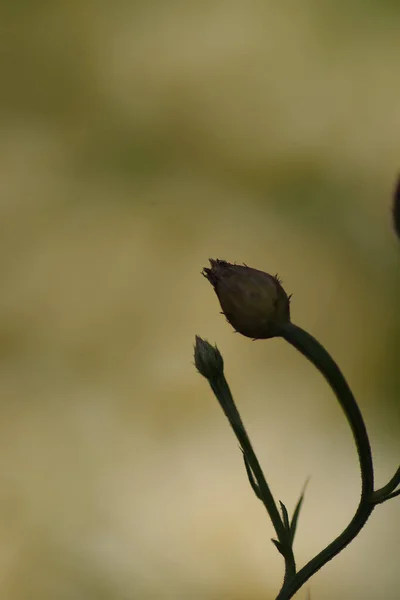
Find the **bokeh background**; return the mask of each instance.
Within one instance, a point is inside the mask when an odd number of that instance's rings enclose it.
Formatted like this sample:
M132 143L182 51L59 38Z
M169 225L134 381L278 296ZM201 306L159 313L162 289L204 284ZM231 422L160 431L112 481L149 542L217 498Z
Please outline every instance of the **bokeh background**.
M301 566L342 530L352 516L359 498L358 461L348 426L323 378L282 340L254 342L234 334L221 315L214 292L199 272L211 256L244 263L282 276L286 290L293 293L292 319L318 337L341 365L360 402L370 433L380 486L390 478L399 461L400 248L391 225L391 195L400 165L399 3L387 0L310 0L275 3L267 0L22 1L4 0L1 4L0 173L0 593L2 600L133 600L273 600L282 580L282 560L271 543L272 526L248 485L239 449L205 380L194 371L192 353L195 333L217 343L224 356L227 376L275 495L292 510L307 476L311 476L296 541L297 560ZM399 502L380 505L354 543L319 573L295 597L323 600L399 599Z

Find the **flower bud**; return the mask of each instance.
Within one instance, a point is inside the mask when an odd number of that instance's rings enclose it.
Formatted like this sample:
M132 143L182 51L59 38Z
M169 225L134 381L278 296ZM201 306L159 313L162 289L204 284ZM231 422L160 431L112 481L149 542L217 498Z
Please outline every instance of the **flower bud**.
M217 295L224 314L229 322L237 332L254 339L265 339L279 335L279 326L290 321L290 300L280 283L278 278L259 270L245 266L232 264L222 260L210 259L211 268L204 268L202 273L212 284Z
M196 335L194 353L195 365L200 374L209 380L219 378L223 373L223 359L221 354L216 346L213 346L207 341Z

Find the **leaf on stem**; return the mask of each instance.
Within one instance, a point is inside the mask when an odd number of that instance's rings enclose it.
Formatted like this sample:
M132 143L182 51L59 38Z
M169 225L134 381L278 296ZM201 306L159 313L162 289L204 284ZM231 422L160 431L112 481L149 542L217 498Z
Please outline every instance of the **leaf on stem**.
M283 518L283 523L286 530L286 531L290 533L290 525L288 513L286 506L282 503L284 502L279 501Z
M278 550L280 554L284 557L285 557L285 552L283 544L282 544L277 540L273 538L271 538L271 540L274 544Z
M243 448L240 448L242 452L246 471L250 484L254 492L258 499L262 500L262 499L258 484L257 484L250 466L244 451Z
M291 540L293 544L293 542L295 535L299 516L302 505L304 498L305 492L309 481L309 477L305 483L301 494L294 511L290 525Z

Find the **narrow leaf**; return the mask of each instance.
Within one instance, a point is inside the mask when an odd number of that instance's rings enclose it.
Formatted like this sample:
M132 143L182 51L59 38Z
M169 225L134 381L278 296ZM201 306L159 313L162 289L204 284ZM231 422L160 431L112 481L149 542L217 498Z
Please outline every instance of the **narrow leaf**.
M243 449L241 448L240 448L242 452L246 471L250 484L254 492L258 499L262 501L262 498L259 489L259 487L255 480L254 476Z
M288 512L286 506L282 503L284 502L279 501L283 518L283 523L285 528L289 533L290 531L290 526Z
M293 544L293 542L295 535L299 516L302 505L304 498L305 492L309 481L309 477L305 483L301 494L294 511L290 525L291 540Z
M283 545L277 540L272 538L271 540L274 544L278 550L280 554L284 557L285 557L285 554Z

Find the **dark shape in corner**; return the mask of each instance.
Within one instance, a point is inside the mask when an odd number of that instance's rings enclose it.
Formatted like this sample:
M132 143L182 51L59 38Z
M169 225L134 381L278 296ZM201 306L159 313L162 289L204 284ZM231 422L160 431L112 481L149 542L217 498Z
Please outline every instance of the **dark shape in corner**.
M395 232L400 240L400 177L399 175L396 185L394 193L393 208L393 217Z

